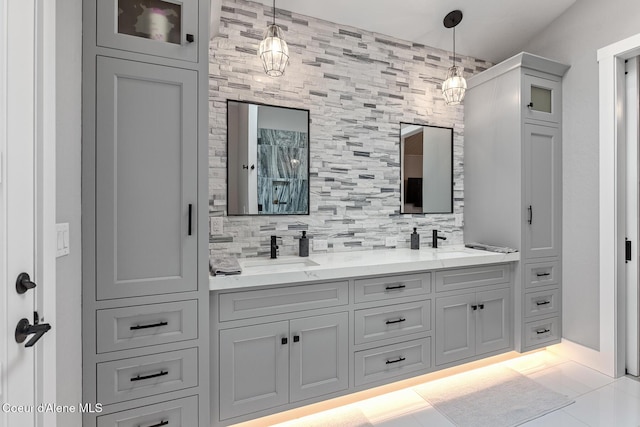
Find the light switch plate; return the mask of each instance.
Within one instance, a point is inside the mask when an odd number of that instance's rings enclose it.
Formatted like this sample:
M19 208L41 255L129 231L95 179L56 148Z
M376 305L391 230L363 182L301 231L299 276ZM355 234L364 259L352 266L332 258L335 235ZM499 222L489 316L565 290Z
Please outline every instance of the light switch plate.
M213 235L219 235L223 234L223 218L221 217L210 217L210 234Z
M394 237L386 237L385 242L385 246L388 247L396 247L397 245L397 237L393 236Z
M318 251L327 250L328 248L328 241L326 240L320 240L314 239L312 240L313 244L313 249L314 251Z
M69 229L69 223L60 223L56 225L56 257L59 257L67 255L70 253L70 247L69 240L70 242Z

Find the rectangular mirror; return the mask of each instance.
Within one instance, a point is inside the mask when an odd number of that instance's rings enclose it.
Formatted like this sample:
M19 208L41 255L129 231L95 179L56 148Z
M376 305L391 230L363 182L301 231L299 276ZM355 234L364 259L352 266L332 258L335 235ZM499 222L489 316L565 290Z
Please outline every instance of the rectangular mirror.
M453 129L449 128L402 123L400 123L401 191L401 213L453 213Z
M309 215L309 110L279 107L240 101L227 100L227 193L228 215Z

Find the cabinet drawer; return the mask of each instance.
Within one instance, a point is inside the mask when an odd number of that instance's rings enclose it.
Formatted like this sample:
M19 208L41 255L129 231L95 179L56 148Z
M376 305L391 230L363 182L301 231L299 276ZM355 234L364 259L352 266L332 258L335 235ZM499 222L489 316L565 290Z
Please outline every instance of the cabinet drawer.
M560 320L557 316L552 318L531 322L525 324L525 343L526 347L534 347L559 341L560 337Z
M536 292L532 292L525 294L525 317L531 317L548 314L549 313L554 313L558 311L560 306L560 291L557 287L552 289Z
M392 378L407 373L426 370L430 368L431 364L430 358L431 350L431 340L429 337L424 339L410 341L382 347L355 352L355 385L357 386L373 382Z
M529 287L556 285L559 283L560 275L559 261L551 261L525 265L525 286Z
M170 303L156 304L111 309L97 310L96 317L97 352L101 353L173 342L194 339L198 336L197 316L198 310L197 300Z
M100 363L97 364L97 401L105 405L192 387L198 386L198 355L196 347L190 349Z
M191 397L174 400L125 411L105 415L97 417L97 427L151 427L155 426L170 427L198 427L198 396L191 396Z
M412 303L400 304L354 311L355 323L355 343L360 344L409 334L422 332L430 330L431 304L431 300L425 300Z
M437 271L435 277L435 286L437 292L452 290L470 288L478 286L509 283L510 279L510 266L506 264L488 265L476 267Z
M219 295L219 311L220 321L226 321L261 316L302 311L313 309L344 305L348 304L348 281L324 283L310 285L302 285L290 287L266 289L240 292L224 293Z
M431 273L423 273L421 274L413 274L360 279L355 279L355 303L397 298L400 297L425 295L431 292Z

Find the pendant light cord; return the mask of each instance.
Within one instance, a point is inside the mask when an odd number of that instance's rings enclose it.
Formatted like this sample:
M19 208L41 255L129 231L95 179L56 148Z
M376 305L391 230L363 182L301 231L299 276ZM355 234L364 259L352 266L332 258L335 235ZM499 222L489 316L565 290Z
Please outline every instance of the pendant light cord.
M275 25L275 16L276 12L275 7L275 0L273 0L273 25Z
M455 25L453 28L453 64L455 67L456 63L455 63L456 61L455 46ZM274 1L275 3L275 0Z

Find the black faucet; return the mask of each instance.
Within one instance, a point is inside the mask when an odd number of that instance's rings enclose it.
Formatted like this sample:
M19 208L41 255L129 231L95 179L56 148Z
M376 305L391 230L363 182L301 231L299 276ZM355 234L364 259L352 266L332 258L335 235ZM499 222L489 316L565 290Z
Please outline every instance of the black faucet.
M438 235L438 230L434 229L432 232L432 248L437 248L438 246L438 239L445 240L446 240L446 237Z
M273 235L272 234L270 241L270 258L272 259L276 259L277 257L279 247L277 244L277 236Z

